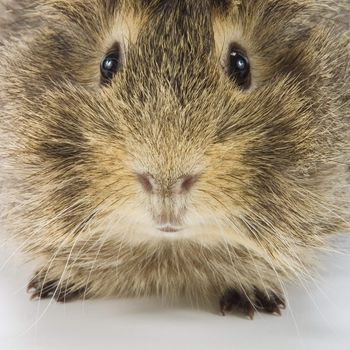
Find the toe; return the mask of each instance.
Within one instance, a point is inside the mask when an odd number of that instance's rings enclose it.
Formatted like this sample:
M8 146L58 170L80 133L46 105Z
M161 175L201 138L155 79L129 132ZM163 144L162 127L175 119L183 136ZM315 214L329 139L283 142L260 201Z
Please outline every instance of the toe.
M281 315L281 308L284 307L285 309L285 302L273 293L271 295L267 295L258 290L255 291L256 301L256 305L258 310L266 313L277 315Z

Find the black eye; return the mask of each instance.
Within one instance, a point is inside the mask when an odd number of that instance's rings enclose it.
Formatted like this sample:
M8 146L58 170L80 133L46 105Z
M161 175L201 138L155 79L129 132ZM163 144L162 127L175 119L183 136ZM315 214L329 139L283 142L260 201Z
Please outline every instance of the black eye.
M240 49L233 45L230 50L228 64L228 74L232 80L234 80L237 85L243 89L249 88L251 80L250 69L250 64L246 54Z
M119 45L115 45L111 51L105 56L101 62L101 68L100 66L101 74L101 81L104 85L105 84L109 83L113 78L115 74L119 71L121 65L120 50Z

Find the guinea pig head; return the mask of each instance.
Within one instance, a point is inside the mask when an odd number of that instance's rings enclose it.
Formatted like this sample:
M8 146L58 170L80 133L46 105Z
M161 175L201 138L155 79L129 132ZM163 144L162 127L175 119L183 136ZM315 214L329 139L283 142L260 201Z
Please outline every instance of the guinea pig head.
M241 1L209 0L163 1L44 1L37 13L39 26L34 34L24 36L22 45L8 44L5 61L7 115L16 112L15 126L8 135L8 154L16 139L16 152L21 151L22 156L13 162L29 196L25 196L26 210L24 223L34 222L37 228L45 221L52 220L46 227L53 232L76 233L143 242L153 240L193 240L208 244L226 241L271 251L293 246L318 245L324 235L345 227L343 217L345 172L342 163L349 142L345 116L350 104L345 95L349 90L346 41L315 22L313 2L297 0Z

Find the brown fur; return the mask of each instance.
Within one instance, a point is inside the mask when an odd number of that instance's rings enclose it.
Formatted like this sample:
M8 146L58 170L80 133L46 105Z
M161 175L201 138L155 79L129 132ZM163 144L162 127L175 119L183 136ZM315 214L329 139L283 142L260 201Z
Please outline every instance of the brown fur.
M29 10L26 1L14 0L6 5L14 11L0 19L0 34L3 39L0 69L0 158L2 223L19 242L23 250L40 261L39 286L54 280L56 288L69 292L83 291L85 297L116 295L134 296L155 294L170 297L210 298L233 288L253 298L256 289L282 296L284 282L302 280L307 277L319 251L327 248L330 237L349 228L349 195L347 179L350 122L349 37L350 1L335 2L302 0L136 0L130 1L94 0L59 0L31 2ZM252 63L252 88L242 92L227 77L223 68L229 44L233 41L245 48ZM122 43L124 64L109 88L99 85L99 63L115 40ZM181 216L188 231L170 239L154 229L153 218L161 213L168 216ZM199 174L199 179L188 195L169 196L169 189L181 175ZM153 173L161 189L157 195L147 195L137 181L135 173Z

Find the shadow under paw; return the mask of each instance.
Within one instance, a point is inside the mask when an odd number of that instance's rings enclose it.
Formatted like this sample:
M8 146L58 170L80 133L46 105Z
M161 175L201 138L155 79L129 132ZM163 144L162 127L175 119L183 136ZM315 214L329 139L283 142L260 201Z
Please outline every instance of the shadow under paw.
M284 299L280 297L273 293L267 294L255 288L253 295L247 295L236 290L230 289L223 296L220 301L220 306L222 314L224 315L228 312L233 311L237 311L247 316L252 320L256 311L271 314L277 315L281 315L281 309L286 309L286 303Z
M74 288L74 284L66 285L60 284L60 280L50 280L48 276L37 273L32 279L29 283L27 290L30 295L31 293L31 299L34 300L47 299L52 298L61 303L77 300L83 297L85 293L85 288L78 289Z

